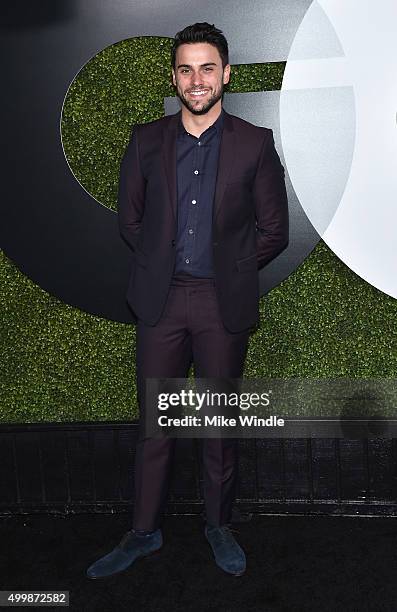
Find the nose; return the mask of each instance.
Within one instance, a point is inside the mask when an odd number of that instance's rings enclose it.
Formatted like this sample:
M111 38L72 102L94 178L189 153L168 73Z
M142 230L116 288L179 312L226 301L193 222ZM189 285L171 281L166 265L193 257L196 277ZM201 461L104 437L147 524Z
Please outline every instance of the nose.
M194 86L202 85L202 78L199 71L193 71L191 77L191 84Z

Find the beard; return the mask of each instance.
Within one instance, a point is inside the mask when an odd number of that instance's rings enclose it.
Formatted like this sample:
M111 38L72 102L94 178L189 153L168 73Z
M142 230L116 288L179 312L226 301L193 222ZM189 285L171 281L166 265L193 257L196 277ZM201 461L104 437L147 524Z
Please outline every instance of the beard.
M224 89L223 83L221 83L220 88L217 92L213 92L209 99L205 102L204 102L202 106L197 108L192 101L188 100L183 94L177 86L177 95L182 103L192 114L197 115L204 115L223 97Z

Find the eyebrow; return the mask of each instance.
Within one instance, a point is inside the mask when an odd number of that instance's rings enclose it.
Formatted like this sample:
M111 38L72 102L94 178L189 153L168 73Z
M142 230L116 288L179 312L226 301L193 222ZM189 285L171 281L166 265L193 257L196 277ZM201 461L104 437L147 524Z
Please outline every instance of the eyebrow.
M205 63L201 65L199 66L201 67L211 66L215 66L218 65L214 62L207 62L209 63ZM187 64L179 64L177 67L178 69L182 67L191 68L192 68L192 66Z

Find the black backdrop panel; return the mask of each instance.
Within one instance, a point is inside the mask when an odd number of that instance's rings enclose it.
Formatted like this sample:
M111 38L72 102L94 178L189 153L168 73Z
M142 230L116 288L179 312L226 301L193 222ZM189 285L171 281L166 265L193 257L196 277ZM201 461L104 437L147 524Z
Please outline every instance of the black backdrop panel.
M1 198L3 209L1 228L1 247L23 272L48 292L76 307L112 320L132 321L125 299L130 265L130 252L119 236L116 214L100 204L81 187L72 174L65 159L60 139L60 120L63 103L68 87L83 65L102 49L120 40L137 36L173 36L177 30L189 23L206 19L221 25L232 44L231 63L249 63L285 60L295 33L312 0L267 0L253 0L250 4L250 20L243 5L233 4L232 10L224 11L224 3L215 3L205 0L193 4L178 0L170 4L159 0L143 3L139 0L85 0L62 2L43 0L36 2L20 0L12 3L3 1L0 11L1 51L3 60L1 108L2 124L1 164L3 177ZM295 241L299 248L296 265L309 253L318 238L309 233L306 222L303 244L298 236ZM260 24L266 24L266 37Z

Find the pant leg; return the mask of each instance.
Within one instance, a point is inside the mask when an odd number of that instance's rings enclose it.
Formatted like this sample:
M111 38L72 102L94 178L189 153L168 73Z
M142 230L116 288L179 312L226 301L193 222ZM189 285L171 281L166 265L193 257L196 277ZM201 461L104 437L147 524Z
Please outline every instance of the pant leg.
M186 328L185 295L183 288L171 286L164 312L157 326L148 326L139 320L137 324L136 345L137 381L138 402L140 409L140 434L136 449L135 468L135 499L133 528L143 530L153 530L159 527L167 496L175 442L175 438L146 438L144 434L145 410L158 410L155 406L146 406L146 378L186 378L191 364L192 356L190 335Z
M191 295L189 314L192 326L192 346L195 376L199 378L229 378L236 379L242 377L247 350L250 330L236 333L232 333L226 330L222 322L214 284L209 284ZM204 493L207 521L210 525L221 526L231 521L232 505L235 497L238 469L238 440L229 438L208 438L202 440L204 481Z

